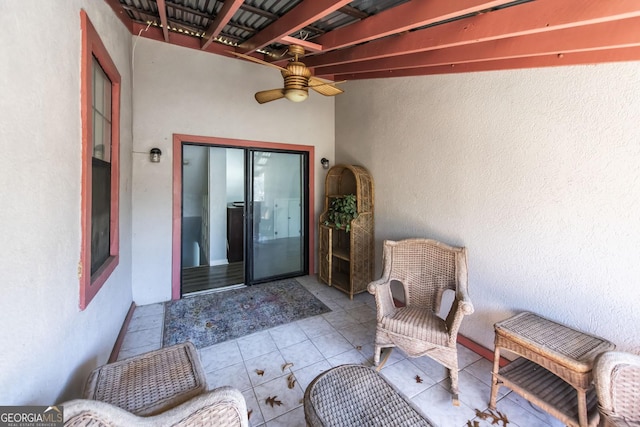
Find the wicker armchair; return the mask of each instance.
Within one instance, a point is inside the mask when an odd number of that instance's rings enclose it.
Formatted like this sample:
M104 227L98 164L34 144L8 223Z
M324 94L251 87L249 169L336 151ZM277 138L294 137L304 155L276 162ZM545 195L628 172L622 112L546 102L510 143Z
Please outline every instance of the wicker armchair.
M239 391L230 387L222 387L199 395L175 407L157 415L146 417L138 416L111 404L95 400L79 399L70 401L62 404L64 413L64 425L68 427L159 427L170 426L174 427L183 426L195 427L202 426L248 427L248 416L245 400Z
M601 354L595 361L594 370L594 380L599 403L598 404L600 415L600 426L607 427L615 426L617 427L640 426L640 355L615 351L610 351Z
M430 239L409 239L400 241L384 241L383 272L380 279L369 284L368 291L376 296L377 322L374 361L377 366L380 362L381 348L398 347L411 357L429 356L449 369L454 404L458 404L458 381L457 334L464 315L472 314L474 310L467 291L467 260L465 248L453 247ZM455 294L451 307L445 319L439 317L442 297L445 290L452 290ZM405 303L403 307L397 307L394 303L391 288L391 282L399 282L404 290Z

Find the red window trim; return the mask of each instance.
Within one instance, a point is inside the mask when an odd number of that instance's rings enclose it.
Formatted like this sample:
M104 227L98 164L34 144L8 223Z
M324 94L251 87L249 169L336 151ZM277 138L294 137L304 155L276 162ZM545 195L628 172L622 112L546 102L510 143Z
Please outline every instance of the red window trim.
M104 284L119 263L119 199L120 93L121 77L99 36L84 10L80 11L82 38L81 61L81 110L82 132L82 179L81 202L81 226L82 232L79 269L78 273L80 282L80 309L84 310ZM111 168L111 209L110 232L110 256L100 268L91 276L91 221L92 137L93 133L91 112L92 98L92 60L94 56L112 83L112 110L111 133L112 137Z

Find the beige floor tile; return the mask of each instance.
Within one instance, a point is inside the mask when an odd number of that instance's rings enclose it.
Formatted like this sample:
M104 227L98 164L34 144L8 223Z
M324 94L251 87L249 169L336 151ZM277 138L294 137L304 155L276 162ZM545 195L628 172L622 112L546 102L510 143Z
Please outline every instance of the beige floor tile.
M285 362L294 364L293 365L292 369L299 369L316 363L325 359L322 354L309 339L280 350Z
M230 385L242 391L248 408L253 411L249 422L252 427L296 427L305 425L302 401L304 390L314 378L334 366L349 363L372 365L375 336L375 298L367 293L357 294L352 301L344 293L318 282L316 276L306 276L298 280L304 287L323 301L333 312L317 316L198 350L207 376L209 388ZM492 362L458 344L459 367L460 407L453 407L446 368L428 357L410 358L399 349L394 349L381 372L398 390L412 401L438 427L466 427L468 421L476 419L481 427L491 427L490 421L478 419L475 411L487 408L490 392ZM163 304L136 307L119 359L160 348L162 338ZM506 414L510 421L507 427L561 427L563 424L504 387L500 387L498 409ZM266 398L276 396L283 404L272 407L265 402ZM293 389L288 389L287 378L292 372L296 381ZM294 365L283 372L282 366L289 361ZM416 383L415 375L421 376L422 383ZM257 375L256 369L265 370L262 376Z
M297 384L292 388L288 388L287 379L287 374L255 387L254 390L256 397L264 418L267 423L271 420L301 406L302 406L303 392L302 388ZM271 398L276 402L273 406L266 401Z
M286 362L279 351L274 351L246 361L245 362L246 369L250 380L254 387L281 376L290 371L287 368L286 372L282 369Z

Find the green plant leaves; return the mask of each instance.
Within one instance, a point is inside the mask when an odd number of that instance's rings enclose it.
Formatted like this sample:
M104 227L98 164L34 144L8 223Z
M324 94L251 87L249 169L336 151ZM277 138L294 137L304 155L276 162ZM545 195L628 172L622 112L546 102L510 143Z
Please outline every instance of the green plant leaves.
M346 232L350 232L351 222L352 220L358 217L356 196L353 193L348 195L332 198L330 204L325 225L334 224L336 228L344 228Z

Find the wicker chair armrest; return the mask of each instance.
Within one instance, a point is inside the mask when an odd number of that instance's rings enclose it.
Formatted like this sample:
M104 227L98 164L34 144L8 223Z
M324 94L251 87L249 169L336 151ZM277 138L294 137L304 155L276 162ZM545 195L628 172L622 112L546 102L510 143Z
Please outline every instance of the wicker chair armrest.
M367 291L375 296L377 312L377 319L380 320L385 316L392 315L396 310L391 290L391 282L385 278L380 279L372 282L368 286Z
M457 340L457 336L459 331L460 326L465 315L471 315L474 311L474 307L467 295L461 295L457 292L446 319L447 329L449 337L449 345L453 346Z
M610 416L626 418L630 417L634 418L634 422L639 422L640 411L636 410L640 395L640 355L618 351L608 351L599 355L594 362L594 381L598 398L600 411Z
M108 403L93 400L83 399L73 400L62 404L64 411L65 426L78 427L101 425L113 427L134 427L205 426L220 425L236 427L249 427L246 403L241 393L236 389L229 387L221 387L202 394L160 414L148 417L141 417Z
M458 303L458 308L462 311L463 315L469 315L474 313L474 307L468 294L465 289L463 292L457 292L455 298Z

